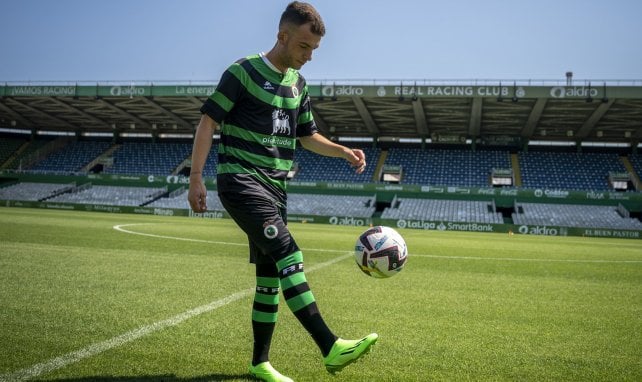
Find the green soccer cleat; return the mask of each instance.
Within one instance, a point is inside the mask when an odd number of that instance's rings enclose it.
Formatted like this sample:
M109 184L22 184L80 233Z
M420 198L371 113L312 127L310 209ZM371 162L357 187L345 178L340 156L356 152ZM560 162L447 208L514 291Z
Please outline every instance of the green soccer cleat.
M326 368L329 373L334 374L342 370L343 368L359 359L363 355L367 354L370 350L372 345L376 343L378 336L375 332L361 339L357 340L351 340L337 339L332 347L330 352L324 359L324 363Z
M268 382L294 382L291 378L285 376L280 373L275 369L272 366L269 362L263 362L253 367L250 363L249 370L250 374L256 378Z

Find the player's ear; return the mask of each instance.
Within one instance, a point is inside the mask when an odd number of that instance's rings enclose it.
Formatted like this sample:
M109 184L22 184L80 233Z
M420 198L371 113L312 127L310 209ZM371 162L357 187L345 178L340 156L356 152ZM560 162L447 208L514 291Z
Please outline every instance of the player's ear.
M287 28L281 28L278 33L277 36L277 41L281 44L285 44L287 41L288 37L288 33L286 29Z

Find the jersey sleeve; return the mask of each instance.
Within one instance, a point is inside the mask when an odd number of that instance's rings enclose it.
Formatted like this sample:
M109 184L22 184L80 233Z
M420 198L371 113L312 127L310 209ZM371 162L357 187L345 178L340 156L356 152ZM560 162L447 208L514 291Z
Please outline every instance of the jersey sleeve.
M219 82L215 90L205 102L200 109L201 113L206 114L219 124L221 124L227 115L241 97L245 88L243 86L241 81L235 73L239 72L236 67L239 63L236 63L231 66L223 73Z
M313 117L311 105L311 101L309 96L308 89L307 85L306 85L303 92L301 106L300 104L297 125L297 130L296 134L298 137L303 136L309 136L314 134L318 132L318 129L316 125Z

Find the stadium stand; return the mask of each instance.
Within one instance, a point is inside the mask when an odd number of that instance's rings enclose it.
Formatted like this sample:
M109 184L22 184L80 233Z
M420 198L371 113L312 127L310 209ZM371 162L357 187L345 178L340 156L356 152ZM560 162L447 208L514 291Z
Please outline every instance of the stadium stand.
M295 161L298 165L299 169L298 173L294 176L293 180L298 181L326 181L349 182L371 183L376 166L376 158L378 158L381 150L377 148L362 148L369 164L362 174L356 174L354 170L344 160L318 155L304 149L300 148L295 151Z
M51 143L51 140L45 139L35 139L30 141L23 151L22 151L12 160L4 167L11 169L25 169L29 163L33 163L32 158L37 158L37 154L42 148Z
M288 194L288 214L298 214L328 216L349 216L363 218L372 217L376 209L375 196L351 196L335 195L313 194Z
M559 152L519 152L519 158L520 168L523 188L547 188L573 190L585 190L606 191L610 189L608 178L609 172L626 172L626 167L620 162L618 154L612 153L581 153Z
M11 138L5 138L3 137L0 141L0 165L4 164L21 146L27 142L25 139Z
M113 165L104 169L104 173L117 174L153 175L164 176L169 175L190 155L192 147L192 143L176 143L162 142L158 143L144 142L124 142L121 147L115 150L113 154Z
M94 204L124 206L140 206L157 198L167 191L167 188L136 187L106 186L92 186L82 186L72 192L68 192L49 199L52 202L72 203L83 204Z
M451 186L486 187L490 185L490 178L493 168L511 168L510 156L508 151L483 151L431 149L425 150L417 148L391 148L386 159L386 165L402 165L403 171L402 184L413 184Z
M35 171L63 173L72 173L80 171L83 167L110 147L111 143L103 141L75 141L68 144L56 151L50 154L29 169Z
M628 157L629 161L631 164L638 177L642 178L642 155L638 154L633 154L635 155L629 155Z
M516 212L512 214L513 222L517 224L542 225L549 225L571 227L605 228L616 229L631 229L638 230L642 229L642 223L636 219L621 216L617 211L617 207L609 206L576 205L562 204L554 204L516 203Z
M392 207L387 207L380 217L388 219L417 219L435 221L463 222L486 223L492 223L503 224L503 219L501 213L494 212L493 202L489 201L442 200L403 198L395 198L392 203Z
M216 167L218 163L218 145L213 144L207 159L205 166L203 170L203 176L208 177L216 177Z
M9 200L32 201L40 201L57 194L71 189L76 185L72 184L39 183L29 182L24 182L22 183L14 184L0 189L0 200Z

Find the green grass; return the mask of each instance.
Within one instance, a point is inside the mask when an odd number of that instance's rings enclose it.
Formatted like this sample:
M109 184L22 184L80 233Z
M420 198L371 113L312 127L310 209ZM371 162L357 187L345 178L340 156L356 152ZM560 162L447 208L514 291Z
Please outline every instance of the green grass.
M270 359L280 371L298 381L463 381L467 380L580 381L642 381L642 243L634 240L549 237L400 230L411 249L406 269L394 278L382 280L364 276L348 255L361 228L305 224L289 225L304 253L308 280L327 323L340 337L355 338L376 330L381 338L370 355L333 377L326 373L316 346L282 301ZM0 380L18 371L178 315L242 291L247 293L233 302L31 378L52 381L248 381L247 367L251 354L250 313L255 270L247 261L246 238L232 221L8 208L0 209ZM144 236L116 231L114 225L135 224L124 229L157 236ZM343 256L342 260L328 265L324 263Z

